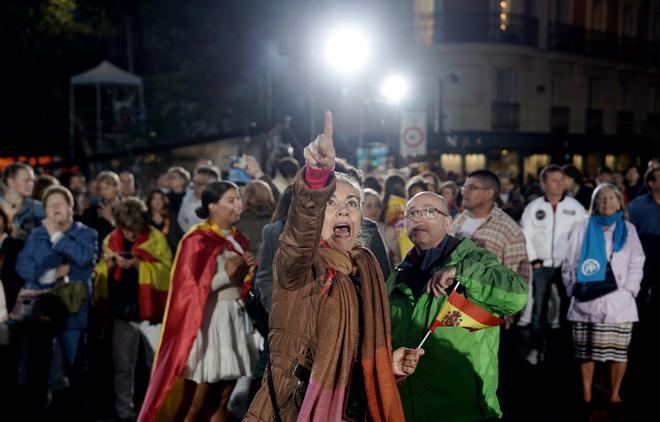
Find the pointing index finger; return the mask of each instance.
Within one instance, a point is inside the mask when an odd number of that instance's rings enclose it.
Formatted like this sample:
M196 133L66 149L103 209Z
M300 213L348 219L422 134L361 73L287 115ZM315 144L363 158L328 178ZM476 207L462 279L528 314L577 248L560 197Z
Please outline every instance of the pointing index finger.
M333 125L332 114L329 110L325 112L324 131L324 135L332 139L333 133Z

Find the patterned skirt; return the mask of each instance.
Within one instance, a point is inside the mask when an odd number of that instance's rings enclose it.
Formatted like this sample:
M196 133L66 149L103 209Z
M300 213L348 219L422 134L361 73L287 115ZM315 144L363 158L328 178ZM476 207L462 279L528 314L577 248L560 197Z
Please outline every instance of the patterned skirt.
M577 358L604 362L606 361L627 362L627 353L632 334L633 323L594 323L574 322L572 329L573 338L576 351Z

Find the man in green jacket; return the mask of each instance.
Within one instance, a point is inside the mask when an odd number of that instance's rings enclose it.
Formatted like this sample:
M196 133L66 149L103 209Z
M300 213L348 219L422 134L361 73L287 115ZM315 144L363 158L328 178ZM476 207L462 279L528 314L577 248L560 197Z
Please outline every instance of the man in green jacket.
M500 263L492 253L476 246L468 239L458 239L447 234L452 221L445 198L430 192L422 192L413 197L407 204L405 215L406 230L415 247L387 280L390 296L393 348L417 346L445 302L450 286L456 281L460 282L465 296L472 302L498 317L513 314L521 310L527 301L527 285L523 278ZM472 332L460 327L440 327L433 332L424 345L426 353L419 363L416 372L404 381L399 388L407 421L478 421L499 419L502 415L497 398L498 372L499 327L483 329Z

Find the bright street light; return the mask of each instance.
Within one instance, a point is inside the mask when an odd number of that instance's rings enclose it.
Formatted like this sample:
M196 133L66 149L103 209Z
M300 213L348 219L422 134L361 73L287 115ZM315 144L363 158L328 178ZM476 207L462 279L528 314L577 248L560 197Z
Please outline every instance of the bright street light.
M360 69L366 62L368 54L368 45L367 40L364 34L356 30L348 28L344 28L335 31L330 34L327 41L325 52L327 61L338 70L345 73L352 73Z
M398 75L392 75L387 78L384 82L381 88L381 94L388 103L395 105L399 103L407 96L408 92L408 82L402 77Z

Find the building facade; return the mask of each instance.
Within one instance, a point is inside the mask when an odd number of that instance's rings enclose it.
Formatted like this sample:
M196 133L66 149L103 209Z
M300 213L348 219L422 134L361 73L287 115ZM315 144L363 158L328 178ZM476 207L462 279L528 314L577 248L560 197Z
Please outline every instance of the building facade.
M517 175L535 174L539 167L551 162L571 162L593 176L599 166L606 165L618 171L632 163L644 164L649 157L657 155L660 124L660 0L414 0L415 56L413 60L416 74L421 76L420 94L424 95L429 119L429 150L438 152L444 169L461 173L485 166L497 170L507 170Z

